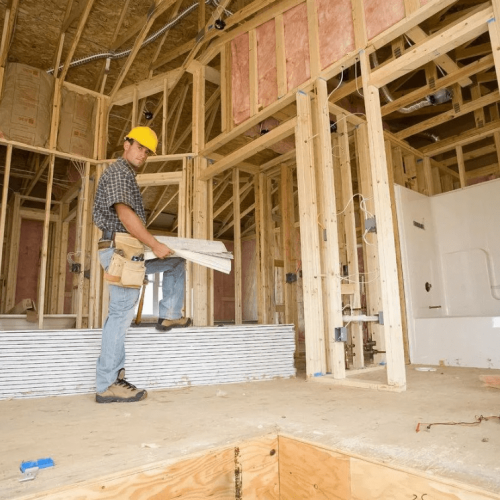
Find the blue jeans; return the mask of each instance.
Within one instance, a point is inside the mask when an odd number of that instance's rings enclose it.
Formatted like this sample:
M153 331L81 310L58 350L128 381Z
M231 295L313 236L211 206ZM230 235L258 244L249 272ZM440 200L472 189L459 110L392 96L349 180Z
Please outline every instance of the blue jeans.
M135 312L135 307L140 297L140 289L126 288L110 285L109 289L110 295L108 315L102 329L101 352L97 362L96 379L96 392L103 392L116 381L119 370L125 366L125 339L127 330L133 319ZM154 259L146 261L146 274L154 274L163 271L162 299L159 304L160 318L177 319L182 318L182 308L184 299L185 283L185 259L172 257L165 259ZM113 254L114 248L99 250L99 258L104 271L108 269Z

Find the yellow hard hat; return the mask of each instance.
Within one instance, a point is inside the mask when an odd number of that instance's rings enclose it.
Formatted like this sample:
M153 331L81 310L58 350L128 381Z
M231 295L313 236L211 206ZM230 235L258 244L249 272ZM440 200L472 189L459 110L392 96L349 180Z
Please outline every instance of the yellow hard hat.
M155 155L158 142L157 134L150 128L145 126L139 126L134 128L127 134L126 139L135 139L138 143L152 151Z

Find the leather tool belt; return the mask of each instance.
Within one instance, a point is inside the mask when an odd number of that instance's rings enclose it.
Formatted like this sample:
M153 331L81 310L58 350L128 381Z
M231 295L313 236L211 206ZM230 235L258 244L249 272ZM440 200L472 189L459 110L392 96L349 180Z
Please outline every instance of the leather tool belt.
M105 272L104 277L110 284L117 286L128 288L140 288L143 284L145 275L144 246L139 240L126 233L114 233L114 244L115 250L109 266L107 272ZM113 239L101 241L98 243L108 243L108 246L103 248L110 248L113 243Z
M113 231L105 230L103 231L102 232L102 236L100 240L98 242L98 249L100 250L109 248L114 246L114 237L115 233Z

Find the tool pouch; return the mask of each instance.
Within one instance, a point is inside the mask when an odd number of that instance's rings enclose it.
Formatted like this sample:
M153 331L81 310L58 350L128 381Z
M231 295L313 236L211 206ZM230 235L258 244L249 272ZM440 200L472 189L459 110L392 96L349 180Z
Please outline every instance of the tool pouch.
M139 255L144 253L144 245L137 239L127 233L115 233L114 240L116 249L121 250L125 258L131 260L133 256Z
M144 252L144 246L135 238L125 233L117 233L115 236L115 243L116 249L104 278L111 284L122 287L129 288L140 288L143 284L146 270L144 261L132 261L131 258Z

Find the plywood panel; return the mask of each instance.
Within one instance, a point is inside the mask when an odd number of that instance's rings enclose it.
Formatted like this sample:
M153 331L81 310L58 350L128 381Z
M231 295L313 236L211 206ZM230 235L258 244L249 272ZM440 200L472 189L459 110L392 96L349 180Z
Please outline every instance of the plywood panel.
M364 4L365 17L367 37L369 40L395 24L399 21L404 18L405 14L404 4L403 0L363 0Z
M87 500L99 499L114 500L130 499L139 500L154 500L175 499L192 500L209 498L223 500L230 498L257 498L261 500L279 500L278 453L278 438L274 436L265 436L255 440L213 451L175 463L164 463L143 467L75 486L64 487L42 494L45 500L68 500L72 499ZM240 495L236 495L235 466L237 462L241 470L242 487ZM29 500L42 497L38 494L24 498Z
M350 457L285 437L279 435L279 454L280 500L307 499L325 499L351 500L350 469Z
M235 124L241 123L250 117L250 105L249 56L249 33L244 33L233 40L231 43L232 79L231 85L232 89L232 100L233 120Z
M351 457L352 500L399 500L405 498L424 498L446 500L484 500L496 497L474 491L468 491L462 487L455 486L431 480L427 478L396 470L377 464L367 462Z
M321 69L323 69L341 58L347 53L353 50L355 46L354 37L354 27L352 13L351 0L316 0L318 20L320 63Z
M256 29L257 43L257 63L258 85L258 110L265 107L277 100L278 96L277 71L276 68L276 26L273 18Z
M308 33L307 4L303 3L283 13L286 63L287 87L289 91L295 88L309 79L310 75L309 40Z

